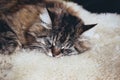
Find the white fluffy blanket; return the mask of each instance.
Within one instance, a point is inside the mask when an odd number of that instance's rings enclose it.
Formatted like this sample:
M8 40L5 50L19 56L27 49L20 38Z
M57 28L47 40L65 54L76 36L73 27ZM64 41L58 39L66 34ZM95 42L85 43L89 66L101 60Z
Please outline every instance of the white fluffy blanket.
M82 8L82 7L72 3L67 3L68 7L73 6L70 8L74 8L78 15L83 19L86 24L97 23L98 25L92 29L88 31L84 34L83 35L90 39L92 46L91 50L88 51L82 54L74 56L69 56L58 58L49 57L44 54L45 53L40 53L39 51L35 51L23 50L14 54L10 56L6 56L0 55L0 80L120 80L120 15L107 13L108 14L99 14L91 13Z

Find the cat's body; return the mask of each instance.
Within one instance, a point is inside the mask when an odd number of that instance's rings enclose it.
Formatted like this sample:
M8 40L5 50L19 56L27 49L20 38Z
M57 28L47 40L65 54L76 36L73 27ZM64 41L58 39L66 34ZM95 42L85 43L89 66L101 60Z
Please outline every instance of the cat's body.
M15 45L14 49L16 46L16 41L20 47L38 47L42 49L45 53L47 53L51 52L52 54L52 56L56 56L62 53L64 55L69 55L73 53L71 52L77 53L82 52L81 48L86 48L81 46L84 44L80 43L80 42L78 39L83 32L91 28L96 25L87 25L89 26L84 25L83 21L75 15L74 11L72 11L72 9L67 8L62 1L48 1L34 0L33 2L29 0L23 0L19 1L15 0L11 0L10 4L5 1L2 2L1 0L0 4L1 4L4 2L5 4L5 5L3 4L3 5L0 10L0 19L6 23L11 30L7 30L12 32L16 38L12 38L13 42L14 45L8 46L10 47ZM49 14L52 23L49 23L43 20L42 20L40 16L46 14L47 12ZM0 51L1 51L5 52L5 50L3 51L3 48L4 44L1 44L1 48ZM8 48L8 53L13 51L15 50L9 51L9 49ZM88 47L84 50L83 51L87 50ZM3 33L5 32L1 32L0 34ZM7 36L7 33L6 35L3 36ZM0 36L0 37L4 37L2 36ZM3 27L5 26L0 26ZM39 41L36 40L38 39ZM2 43L2 41L0 42L1 43ZM7 45L9 45L8 43ZM77 47L76 45L77 43ZM79 44L81 45L78 45Z

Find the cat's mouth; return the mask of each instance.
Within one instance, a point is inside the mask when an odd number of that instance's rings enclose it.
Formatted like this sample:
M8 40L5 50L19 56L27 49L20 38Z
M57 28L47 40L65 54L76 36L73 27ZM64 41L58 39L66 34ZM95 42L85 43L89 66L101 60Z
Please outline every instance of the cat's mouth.
M54 57L58 55L61 55L59 54L63 51L61 49L54 46L51 47L52 56Z

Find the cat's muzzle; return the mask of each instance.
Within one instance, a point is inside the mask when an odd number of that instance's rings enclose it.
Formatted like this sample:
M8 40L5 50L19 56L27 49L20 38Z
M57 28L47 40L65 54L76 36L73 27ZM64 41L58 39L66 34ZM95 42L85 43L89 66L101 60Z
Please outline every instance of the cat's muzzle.
M60 48L53 46L51 48L52 56L54 57L60 54L61 52L61 48Z

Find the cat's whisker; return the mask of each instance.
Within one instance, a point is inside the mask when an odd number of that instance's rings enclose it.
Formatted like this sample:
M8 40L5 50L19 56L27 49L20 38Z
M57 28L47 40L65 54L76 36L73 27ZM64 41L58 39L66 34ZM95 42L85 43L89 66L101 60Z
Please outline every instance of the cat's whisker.
M56 35L53 39L53 42L55 42L57 37Z
M56 36L58 36L57 39L58 41L61 37L62 33L60 33Z
M66 44L66 48L69 48L69 44L70 43Z
M64 46L62 47L67 48L68 43L63 44Z
M68 35L66 39L66 41L68 41L70 37L70 35Z
M55 42L53 42L52 45L55 46Z
M62 49L66 48L64 47L60 48Z

